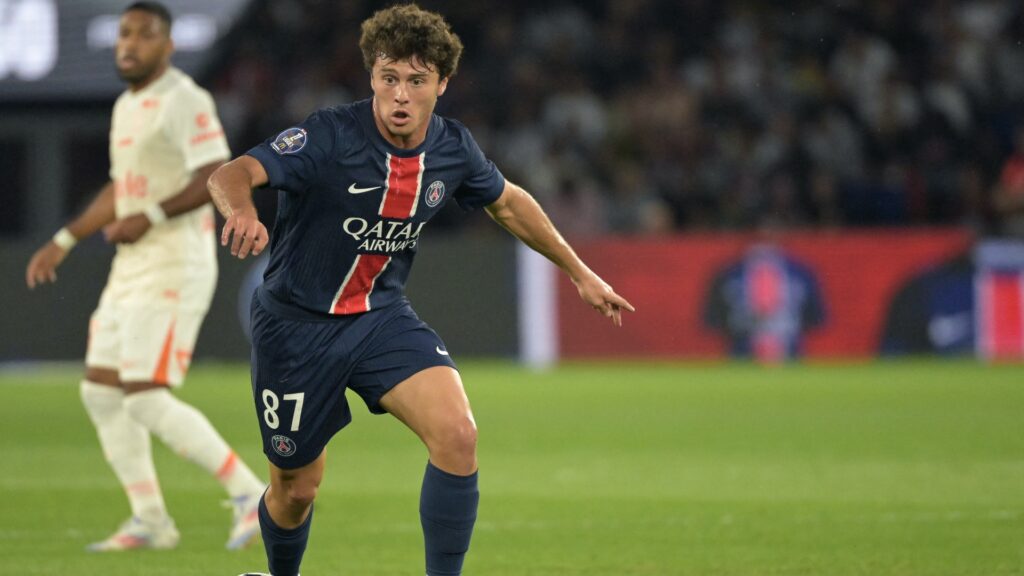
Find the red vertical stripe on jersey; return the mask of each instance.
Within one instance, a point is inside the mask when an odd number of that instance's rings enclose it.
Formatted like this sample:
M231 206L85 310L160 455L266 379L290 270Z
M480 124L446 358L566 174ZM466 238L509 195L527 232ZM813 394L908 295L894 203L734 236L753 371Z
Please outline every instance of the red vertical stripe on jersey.
M382 199L378 215L385 218L402 219L410 218L415 215L420 193L424 168L425 152L415 157L407 158L395 157L389 154L387 156L388 173L386 181L387 186Z
M380 255L360 254L356 259L339 289L331 308L331 314L350 314L368 311L370 307L369 299L376 280L389 264L391 257Z
M987 355L992 358L1018 358L1024 351L1024 284L1020 273L993 273L986 279L984 308L986 332L983 337L987 342Z

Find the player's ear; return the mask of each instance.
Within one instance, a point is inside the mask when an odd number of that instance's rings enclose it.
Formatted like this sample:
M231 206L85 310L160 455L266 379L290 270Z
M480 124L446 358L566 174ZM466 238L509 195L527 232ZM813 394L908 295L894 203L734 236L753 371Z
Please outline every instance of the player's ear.
M445 77L440 80L438 87L437 96L440 97L446 90L448 83L449 78Z

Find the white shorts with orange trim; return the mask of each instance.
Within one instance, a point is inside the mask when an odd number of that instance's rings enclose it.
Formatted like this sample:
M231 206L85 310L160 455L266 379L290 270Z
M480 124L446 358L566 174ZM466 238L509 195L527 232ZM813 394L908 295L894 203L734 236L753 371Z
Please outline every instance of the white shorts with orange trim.
M173 291L166 291L150 301L141 300L136 293L130 300L117 297L119 290L108 284L90 321L86 361L87 367L117 370L121 382L151 382L176 387L181 385L190 364L194 345L209 304L210 298L191 298L202 301L185 302Z

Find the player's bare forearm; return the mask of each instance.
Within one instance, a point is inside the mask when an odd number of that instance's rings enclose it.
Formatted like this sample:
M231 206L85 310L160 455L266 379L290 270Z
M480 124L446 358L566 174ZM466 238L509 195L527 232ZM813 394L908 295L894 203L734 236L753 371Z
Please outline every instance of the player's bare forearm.
M259 220L252 198L252 189L268 183L268 177L264 168L255 158L248 156L241 156L218 168L209 178L208 187L215 204L226 220L221 235L221 244L226 246L230 243L231 254L243 260L250 254L255 256L261 253L269 241L269 235L265 227Z
M500 225L532 249L543 255L562 269L575 281L591 272L557 230L542 208L530 194L517 185L507 181L505 189L499 200L487 207L488 214Z
M88 205L86 209L50 240L41 246L30 259L26 269L26 284L31 290L38 285L57 281L57 269L66 257L76 241L90 236L105 226L115 221L114 196L114 182L108 182Z
M90 236L115 220L115 213L114 184L111 180L105 184L83 212L70 222L66 227L76 239L80 240Z
M613 321L614 325L621 326L621 309L635 311L634 307L587 267L561 235L536 201L523 188L506 181L506 186L500 198L487 208L489 216L532 249L543 255L567 273L576 287L582 300Z
M222 161L217 161L203 166L195 170L190 182L177 194L166 199L159 204L168 218L183 214L205 205L210 201L211 197L207 187L207 181L217 168L225 163Z
M250 210L256 212L252 199L252 189L266 184L268 180L265 170L261 164L250 156L241 156L217 168L208 179L207 186L217 208L222 215L226 219L238 212Z
M149 206L145 211L122 218L104 228L104 234L108 242L126 244L134 243L143 238L152 226L159 225L167 219L187 213L207 204L211 199L205 183L212 172L224 162L218 161L203 166L195 170L193 176L185 187L176 194L160 202L158 206Z

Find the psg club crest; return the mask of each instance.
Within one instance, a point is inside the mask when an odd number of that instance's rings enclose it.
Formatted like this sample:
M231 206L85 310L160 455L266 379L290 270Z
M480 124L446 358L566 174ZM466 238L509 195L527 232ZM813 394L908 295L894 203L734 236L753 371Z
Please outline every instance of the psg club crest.
M445 187L442 181L438 180L431 183L428 188L424 196L425 202L429 207L435 207L443 200L445 192Z
M271 440L271 446L276 453L283 457L289 457L295 453L296 449L296 445L291 439L286 436L280 435L274 435Z
M305 130L297 127L292 127L280 133L270 145L278 154L292 154L299 151L305 146L307 139L307 134Z

